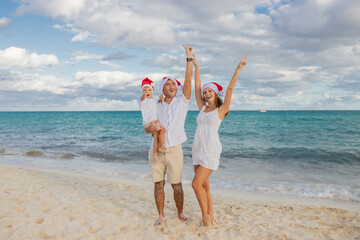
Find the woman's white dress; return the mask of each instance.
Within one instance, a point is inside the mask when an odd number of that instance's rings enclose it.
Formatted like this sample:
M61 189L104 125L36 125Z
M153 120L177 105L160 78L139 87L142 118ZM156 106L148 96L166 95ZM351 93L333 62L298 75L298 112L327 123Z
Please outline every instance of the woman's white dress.
M197 127L193 143L192 151L193 165L200 165L209 169L213 170L217 170L220 160L220 155L222 150L222 146L219 138L218 131L220 125L222 121L219 119L218 112L218 108L208 113L204 112L206 106L204 105L197 117Z

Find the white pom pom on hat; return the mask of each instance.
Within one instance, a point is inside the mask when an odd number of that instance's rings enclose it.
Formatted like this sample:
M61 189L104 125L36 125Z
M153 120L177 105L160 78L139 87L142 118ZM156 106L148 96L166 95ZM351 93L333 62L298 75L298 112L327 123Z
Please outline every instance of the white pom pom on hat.
M163 89L164 85L166 82L166 81L170 80L174 81L177 88L177 89L181 91L183 89L183 85L181 85L181 83L179 81L172 77L164 77L160 85L160 90L163 94Z
M222 86L214 82L208 82L203 85L201 89L201 94L203 98L203 90L206 88L210 88L214 91L215 91L217 95L222 96L224 95L223 88Z

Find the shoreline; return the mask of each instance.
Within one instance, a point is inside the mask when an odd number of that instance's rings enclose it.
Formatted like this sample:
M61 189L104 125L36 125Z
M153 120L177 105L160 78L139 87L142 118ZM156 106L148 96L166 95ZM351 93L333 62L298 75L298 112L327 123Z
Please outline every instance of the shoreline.
M325 207L339 208L345 210L354 212L360 214L360 202L322 198L303 197L299 196L285 195L278 195L270 193L248 192L242 191L240 190L223 188L223 189L212 187L211 190L212 194L223 196L239 200L258 201L266 201L283 202L295 204L308 205L320 207L324 206ZM9 166L16 167L21 167L41 171L45 171L67 175L73 176L77 176L96 179L108 181L118 181L131 184L140 186L145 188L149 188L149 179L151 183L150 186L152 186L151 178L147 179L137 178L136 179L127 177L127 174L120 174L115 177L111 176L103 176L92 174L83 173L76 170L72 170L49 168L44 168L21 165L14 165L0 164L0 168ZM191 184L188 180L182 182L184 188L187 186L192 194ZM166 182L166 186L170 184Z
M245 194L216 190L212 190L215 217L218 222L209 228L202 227L200 209L190 185L184 185L185 200L184 205L184 213L191 219L186 225L178 220L172 196L171 184L166 184L165 212L167 219L167 228L161 232L154 229L153 225L157 217L157 213L153 195L153 182L134 180L124 178L118 179L69 173L64 171L5 165L0 165L0 187L3 197L0 197L0 239L101 239L121 239L125 238L144 239L254 239L356 239L360 234L360 217L358 211L353 211L349 208L334 205L334 201L330 201L329 205L323 205L325 201L306 201L284 197L270 196L263 198L258 194Z

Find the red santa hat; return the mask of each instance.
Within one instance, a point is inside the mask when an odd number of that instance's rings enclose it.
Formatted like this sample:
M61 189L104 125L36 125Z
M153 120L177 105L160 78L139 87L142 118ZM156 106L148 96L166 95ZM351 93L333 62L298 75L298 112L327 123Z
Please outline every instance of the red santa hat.
M149 87L153 90L151 91L154 91L154 83L151 79L147 78L146 78L142 80L141 91L142 89L143 91L144 87Z
M181 91L183 87L179 81L172 77L164 77L160 85L160 89L163 94L163 88L165 83L169 80L170 80L174 81L177 88L177 89Z
M202 98L203 96L203 90L206 88L210 88L214 91L215 91L217 95L222 96L224 95L223 88L222 86L214 82L207 82L209 83L205 83L202 87L201 92Z

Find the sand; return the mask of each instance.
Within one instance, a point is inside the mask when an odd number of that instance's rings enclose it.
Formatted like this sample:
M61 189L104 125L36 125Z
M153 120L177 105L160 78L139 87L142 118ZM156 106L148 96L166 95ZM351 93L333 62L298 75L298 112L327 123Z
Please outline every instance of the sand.
M0 166L0 239L151 239L338 239L360 239L360 217L359 212L326 206L320 206L300 204L289 201L275 201L256 199L249 199L229 193L225 193L217 191L213 192L213 200L216 224L208 228L202 227L200 209L190 185L184 185L185 199L184 212L191 220L186 224L178 220L175 206L170 185L166 184L166 201L165 212L167 219L167 228L162 231L156 230L153 225L157 218L157 213L154 202L152 182L147 181L120 179L109 179L85 176L52 170L34 169L16 166Z

